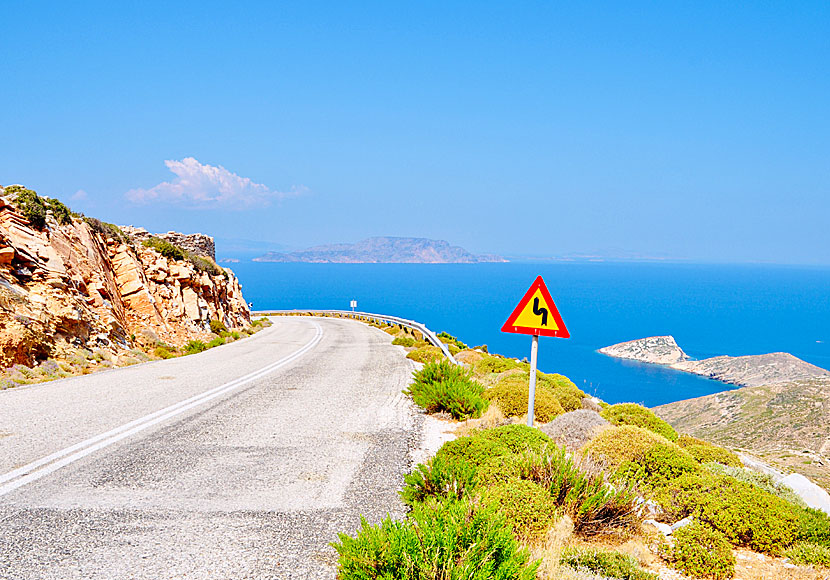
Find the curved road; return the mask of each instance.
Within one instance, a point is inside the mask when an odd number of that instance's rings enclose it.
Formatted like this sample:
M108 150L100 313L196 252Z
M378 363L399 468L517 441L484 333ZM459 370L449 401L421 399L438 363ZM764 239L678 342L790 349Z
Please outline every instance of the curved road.
M253 337L200 354L0 392L0 579L334 578L336 555L328 545L339 533L356 530L361 513L375 523L388 513L398 518L405 512L396 492L410 466L410 451L420 437L421 417L402 395L413 367L385 333L355 321L286 316Z

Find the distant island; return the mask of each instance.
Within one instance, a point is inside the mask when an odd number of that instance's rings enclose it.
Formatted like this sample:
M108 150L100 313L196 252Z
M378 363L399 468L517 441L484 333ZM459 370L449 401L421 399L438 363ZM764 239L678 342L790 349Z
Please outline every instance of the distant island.
M337 244L317 246L289 253L277 252L269 252L252 260L256 262L352 263L468 263L507 262L501 256L489 254L474 254L458 246L451 246L447 241L422 238L396 237L372 237L353 244Z
M800 359L788 353L774 353L734 357L725 355L699 360L691 360L671 336L657 336L620 343L599 349L600 353L617 358L633 360L640 362L665 365L675 369L707 377L719 381L744 387L750 387L821 378L830 380L830 372Z

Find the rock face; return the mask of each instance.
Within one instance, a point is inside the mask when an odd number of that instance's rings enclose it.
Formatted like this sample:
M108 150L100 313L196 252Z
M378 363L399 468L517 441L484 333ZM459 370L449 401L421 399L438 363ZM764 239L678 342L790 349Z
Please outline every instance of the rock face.
M830 372L802 360L788 353L778 353L735 357L721 356L695 361L685 361L671 365L676 369L708 377L722 382L744 386L758 386L796 381L814 378L830 377Z
M191 234L184 234L171 231L166 233L152 234L145 229L131 226L122 226L121 228L125 233L138 242L142 242L151 237L156 237L167 241L177 246L182 249L192 253L210 258L215 261L215 245L214 238L201 233Z
M479 255L473 254L458 246L451 246L447 241L418 238L391 237L373 237L354 244L339 244L319 246L291 253L270 252L253 260L259 262L300 262L323 263L458 263L507 262L502 257L493 255Z
M655 336L616 344L608 347L601 348L599 352L613 357L633 360L648 363L670 365L688 360L688 357L678 345L672 336Z
M757 386L796 381L814 378L830 377L830 372L800 359L788 353L775 353L735 357L723 356L709 358L698 361L690 360L672 336L657 336L621 343L600 349L599 352L614 357L635 360L640 362L667 365L675 369L703 376L726 383L742 386Z
M30 364L47 357L58 357L74 348L104 348L115 352L132 348L136 342L150 335L173 345L180 345L191 339L208 337L210 320L220 320L230 329L239 329L250 324L250 313L237 279L229 269L216 276L201 272L189 261L170 261L151 248L114 239L82 219L72 218L71 223L60 226L50 214L45 230L34 229L8 198L0 198L0 365Z

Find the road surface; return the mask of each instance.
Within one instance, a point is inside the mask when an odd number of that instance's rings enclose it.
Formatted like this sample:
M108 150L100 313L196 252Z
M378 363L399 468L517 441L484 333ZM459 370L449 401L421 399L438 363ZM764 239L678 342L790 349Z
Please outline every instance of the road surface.
M200 354L0 392L0 480L0 577L17 579L334 578L336 555L328 545L340 532L356 530L361 513L375 523L388 513L399 518L405 511L396 493L410 467L410 452L420 437L422 418L402 395L413 367L385 333L355 321L284 316L253 337Z

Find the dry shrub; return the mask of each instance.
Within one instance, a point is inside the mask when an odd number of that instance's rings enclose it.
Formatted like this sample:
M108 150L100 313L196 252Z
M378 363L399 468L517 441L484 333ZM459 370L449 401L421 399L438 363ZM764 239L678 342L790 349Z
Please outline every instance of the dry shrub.
M601 431L601 429L609 423L597 413L593 411L580 409L569 412L559 416L550 422L539 426L540 429L553 439L556 443L565 447L572 452L577 451Z
M641 427L627 425L622 427L609 426L605 428L583 448L583 453L597 460L604 461L616 468L623 463L635 460L656 444L667 443L665 438Z
M520 416L527 413L528 403L528 385L529 375L523 373L508 376L503 378L494 386L486 390L483 396L491 401L495 401L506 416ZM556 416L562 414L564 410L549 387L542 384L537 384L535 393L534 416L535 420L542 423L546 423Z

